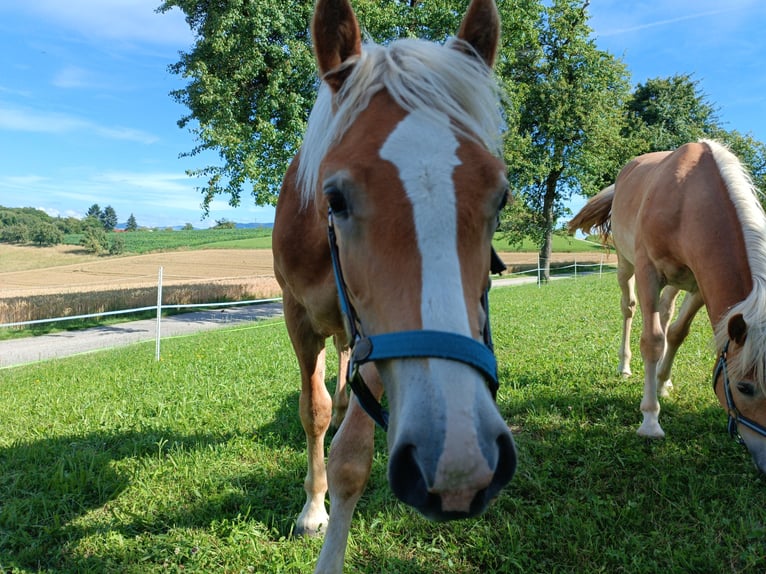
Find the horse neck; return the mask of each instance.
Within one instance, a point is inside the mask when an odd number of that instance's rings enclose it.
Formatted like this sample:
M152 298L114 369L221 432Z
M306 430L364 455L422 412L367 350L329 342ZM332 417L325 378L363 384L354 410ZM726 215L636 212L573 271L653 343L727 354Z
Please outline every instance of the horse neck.
M710 320L714 328L724 318L729 310L737 304L745 300L751 292L753 287L753 277L744 251L738 256L730 252L722 252L721 261L706 260L695 273L698 286L701 291Z

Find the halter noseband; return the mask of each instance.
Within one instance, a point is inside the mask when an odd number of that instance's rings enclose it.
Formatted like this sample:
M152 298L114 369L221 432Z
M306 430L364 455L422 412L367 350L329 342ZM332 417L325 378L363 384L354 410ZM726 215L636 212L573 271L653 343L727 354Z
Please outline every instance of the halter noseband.
M754 421L742 415L735 405L730 388L730 380L728 376L727 360L729 341L727 341L721 353L714 372L713 379L713 389L716 390L718 378L722 373L723 377L724 393L727 405L728 419L727 427L730 435L742 444L745 444L738 431L738 425L742 425L747 428L760 435L766 438L766 428Z
M483 375L494 400L499 387L497 367L489 322L488 287L481 298L486 317L482 343L470 337L450 332L430 330L416 330L365 336L355 311L349 300L346 286L341 269L332 210L328 214L328 235L334 276L338 293L340 308L347 332L350 336L352 351L348 366L347 380L364 410L385 431L388 427L388 413L374 396L364 381L359 369L362 364L381 360L411 358L439 358L460 362L471 366ZM492 249L491 273L499 273L507 268Z

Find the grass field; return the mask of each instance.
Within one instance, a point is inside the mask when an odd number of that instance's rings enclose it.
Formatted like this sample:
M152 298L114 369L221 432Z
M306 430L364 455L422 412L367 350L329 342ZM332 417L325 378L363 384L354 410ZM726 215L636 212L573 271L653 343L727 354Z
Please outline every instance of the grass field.
M616 280L611 275L556 282L542 288L533 285L496 289L491 294L493 326L500 369L499 408L513 429L519 452L518 474L481 519L443 524L430 523L394 499L385 479L385 436L379 431L371 481L354 518L347 560L347 572L448 573L761 573L766 571L766 480L756 473L746 451L727 436L725 415L715 399L709 381L714 360L705 313L701 313L677 359L674 396L662 400L666 440L651 441L637 437L642 369L637 359L631 381L615 376L620 324ZM321 541L291 538L292 523L303 503L304 441L297 414L297 368L282 322L164 341L162 362L153 362L153 343L0 371L0 572L213 572L304 573L312 569ZM336 375L331 356L329 378Z

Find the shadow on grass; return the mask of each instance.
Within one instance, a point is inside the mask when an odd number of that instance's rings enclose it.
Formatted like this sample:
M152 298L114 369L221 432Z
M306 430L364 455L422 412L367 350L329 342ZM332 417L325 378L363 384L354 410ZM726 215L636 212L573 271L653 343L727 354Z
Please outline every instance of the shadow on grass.
M121 548L113 548L109 556L71 552L81 539L106 532L132 539L149 534L141 544L155 545L170 544L163 535L176 528L196 528L210 532L217 523L258 522L267 540L276 541L288 535L304 501L302 482L306 470L305 441L297 413L298 390L281 398L267 422L247 433L179 433L173 430L109 431L42 439L0 447L0 567L56 571L94 571L119 570L121 564L135 564L133 556L120 557ZM663 401L663 425L669 437L662 441L651 441L634 435L639 420L638 405L633 394L599 392L584 385L557 389L534 380L519 380L516 387L535 390L531 394L504 391L499 408L514 429L520 455L518 474L481 520L515 521L520 508L548 508L564 513L573 500L588 500L603 528L641 528L641 508L661 487L677 499L690 490L704 504L713 507L712 498L723 497L732 473L749 477L749 456L725 435L725 413L715 405L692 414L671 400ZM252 441L254 447L299 452L276 470L253 462L242 472L221 476L206 495L192 497L177 508L160 499L156 511L148 510L132 516L110 517L110 505L128 489L135 478L113 463L126 459L155 459L163 457L161 443L172 445L186 452L202 453L234 441ZM376 430L376 452L371 480L356 511L369 525L397 505L386 479L385 434ZM104 509L100 524L77 520L95 509ZM403 561L396 570L415 574L426 571ZM629 508L615 517L610 506ZM716 478L722 467L730 473ZM413 522L426 521L413 513Z

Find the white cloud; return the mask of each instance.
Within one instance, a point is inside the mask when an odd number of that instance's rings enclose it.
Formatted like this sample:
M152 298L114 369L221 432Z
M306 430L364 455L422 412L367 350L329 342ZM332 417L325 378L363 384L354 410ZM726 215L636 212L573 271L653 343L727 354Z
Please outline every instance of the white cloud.
M106 84L97 82L91 72L81 67L75 66L66 66L56 73L52 80L53 85L60 88L88 88L99 87Z
M132 42L145 42L158 45L190 45L193 40L193 36L187 25L181 12L176 9L164 14L154 12L160 4L159 0L68 0L64 2L60 0L36 0L32 2L14 2L0 8L0 13L22 11L54 23L61 28L73 31L90 38L103 38Z
M79 132L85 132L97 135L104 138L111 139L132 141L145 144L150 144L158 141L158 136L139 130L121 126L105 126L77 116L61 113L9 107L0 104L0 130L55 134L61 134Z

